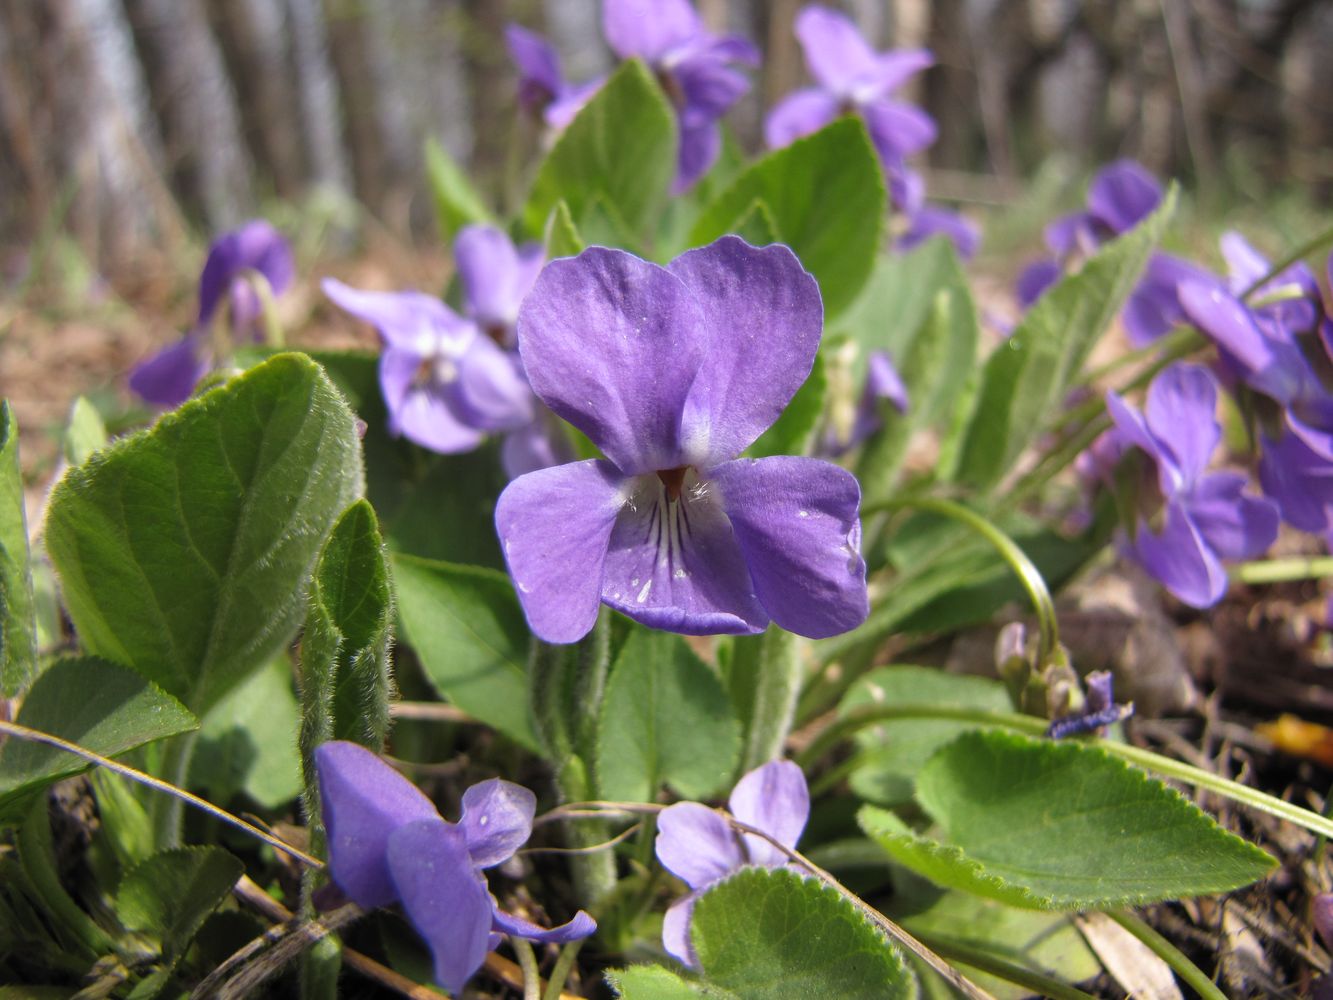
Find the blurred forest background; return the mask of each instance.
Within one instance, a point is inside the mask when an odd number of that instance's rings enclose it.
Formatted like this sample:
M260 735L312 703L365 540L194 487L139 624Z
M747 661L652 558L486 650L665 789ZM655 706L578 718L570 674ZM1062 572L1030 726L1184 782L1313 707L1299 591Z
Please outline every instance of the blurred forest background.
M0 242L7 250L3 272L12 281L27 268L26 249L54 228L73 238L97 273L121 289L135 282L136 262L252 216L277 198L289 203L362 206L376 223L402 238L430 231L421 149L426 136L438 137L502 205L525 148L530 157L537 137L515 114L514 73L503 44L503 26L512 19L549 35L564 57L567 76L578 81L607 70L613 60L600 38L598 0L3 0L0 16ZM1120 155L1134 156L1161 175L1189 178L1203 192L1297 184L1326 202L1333 187L1333 1L1305 0L842 0L868 36L882 46L929 46L939 61L909 95L933 114L941 129L927 164L932 197L982 203L1002 201L1056 151L1084 170ZM801 0L697 0L710 26L748 35L766 52L752 92L730 122L745 148L758 148L763 111L807 78L791 25Z

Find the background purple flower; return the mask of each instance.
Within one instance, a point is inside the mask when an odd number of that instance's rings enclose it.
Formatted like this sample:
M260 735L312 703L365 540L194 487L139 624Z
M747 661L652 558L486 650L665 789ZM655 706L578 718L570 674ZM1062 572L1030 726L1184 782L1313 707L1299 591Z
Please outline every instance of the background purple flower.
M583 431L607 458L533 472L510 483L497 503L496 525L521 603L536 635L550 642L574 642L592 628L601 602L651 627L691 634L758 633L772 620L792 631L819 638L859 625L867 613L864 564L859 553L859 488L854 476L831 464L808 458L735 459L777 418L811 370L822 331L822 307L816 283L786 246L755 249L734 236L682 255L664 268L617 250L596 247L548 265L525 302L519 320L519 348L535 392L553 411Z
M497 931L544 942L563 943L588 936L596 930L596 923L583 910L561 927L546 929L500 910L481 872L509 859L531 834L536 798L527 788L495 778L469 787L462 797L462 814L457 825L443 820L432 804L414 785L372 752L355 743L334 740L317 747L315 761L327 842L330 877L346 896L367 910L400 902L408 918L433 951L435 979L455 996L484 962L486 954L498 944Z
M689 885L691 893L668 908L663 925L664 949L689 967L699 965L689 935L693 908L699 897L712 885L745 866L780 867L788 864L788 857L770 842L752 834L739 835L721 814L699 803L685 802L670 806L659 815L656 854L663 866ZM801 769L790 761L772 761L746 774L736 785L729 799L729 811L740 822L764 832L788 848L795 848L808 820L810 806L808 789Z
M750 89L747 78L732 67L736 64L755 66L759 61L759 52L748 40L736 35L718 36L707 31L689 0L605 0L603 7L603 30L610 48L623 59L642 58L656 74L676 112L680 130L678 167L673 189L676 194L688 190L712 165L721 149L720 118Z
M512 22L505 29L506 46L520 73L518 99L520 106L530 113L540 115L547 125L556 130L565 128L604 82L600 77L581 84L572 84L564 78L557 52L543 37Z
M1145 410L1141 415L1113 392L1107 392L1107 407L1122 447L1138 448L1153 464L1160 501L1160 527L1140 515L1128 546L1146 570L1182 601L1195 607L1208 607L1220 600L1227 587L1227 575L1221 560L1254 558L1267 549L1277 536L1278 518L1276 507L1267 500L1242 494L1246 478L1238 473L1205 471L1211 456L1221 438L1221 429L1216 418L1217 386L1209 371L1199 366L1176 364L1160 373L1150 386Z
M454 244L455 260L463 291L465 313L501 347L514 347L515 337L514 328L522 300L530 290L545 261L544 251L540 243L529 243L517 248L509 236L495 226L469 225L460 230Z
M927 50L905 50L877 53L868 45L851 19L825 6L808 5L796 16L795 31L816 86L797 91L782 100L767 116L764 135L770 148L780 148L805 135L819 130L841 115L851 113L862 117L890 182L894 203L907 211L912 182L906 176L905 158L927 148L936 138L937 130L933 118L918 108L887 96L917 73L933 64L933 57Z
M252 282L263 279L275 297L285 291L294 278L294 260L289 243L269 222L257 218L221 236L211 244L200 278L198 316L195 325L178 341L136 366L129 376L129 388L148 403L171 408L185 401L211 365L210 328L224 300L229 303L229 322L234 339L263 340L263 306Z
M458 316L436 297L414 292L385 293L356 290L331 278L323 281L324 292L344 310L374 325L385 342L379 368L381 387L389 413L390 430L436 452L453 453L475 449L487 432L514 430L533 421L534 401L515 356L501 349L471 322Z
M909 216L909 227L897 240L895 248L902 252L908 251L934 236L943 236L953 244L960 258L968 261L976 254L980 241L980 230L975 224L958 213L934 206L923 206Z

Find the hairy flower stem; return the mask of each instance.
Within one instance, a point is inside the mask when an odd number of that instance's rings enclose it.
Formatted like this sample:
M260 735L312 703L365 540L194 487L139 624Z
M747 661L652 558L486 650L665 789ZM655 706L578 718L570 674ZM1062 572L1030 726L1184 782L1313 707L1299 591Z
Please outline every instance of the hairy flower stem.
M1128 911L1107 911L1107 916L1146 946L1161 959L1203 1000L1226 1000L1226 996L1207 975L1192 962L1169 941L1139 917Z
M1033 737L1044 737L1049 722L1033 716L944 705L871 705L853 710L823 730L794 760L806 770L834 746L865 728L900 719L933 719L972 723L981 728L997 728L1017 731ZM1295 824L1322 836L1333 836L1333 820L1231 780L1151 751L1105 739L1087 739L1088 743L1154 774L1213 792L1233 801Z
M603 909L602 904L611 897L617 882L615 855L613 850L608 849L574 854L570 857L571 871L580 900L596 916L601 918ZM557 780L561 798L565 803L587 801L592 797L588 770L579 756L571 756L559 770ZM573 822L566 824L567 837L574 848L584 848L605 845L610 838L609 826L603 819L583 823Z
M1045 663L1059 645L1058 624L1052 597L1039 570L1016 543L989 520L962 504L946 499L924 497L912 498L898 498L863 508L862 514L899 509L914 509L947 517L963 525L990 543L1015 573L1027 592L1038 620L1039 634L1038 662Z
M750 710L740 770L744 773L782 756L784 744L792 726L803 673L797 637L772 624L763 635L737 639L729 681L733 694L741 694L740 703L749 705Z
M154 799L150 807L156 847L161 850L180 846L183 832L183 802L178 796ZM178 788L185 788L198 733L194 731L181 734L166 741L160 769L165 783Z
M523 1000L541 1000L541 981L539 967L532 944L525 939L511 936L510 942L523 973Z

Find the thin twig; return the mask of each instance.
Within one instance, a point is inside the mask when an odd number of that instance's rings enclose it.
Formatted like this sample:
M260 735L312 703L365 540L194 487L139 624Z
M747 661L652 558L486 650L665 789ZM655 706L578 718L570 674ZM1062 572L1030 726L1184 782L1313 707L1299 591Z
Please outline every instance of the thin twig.
M601 843L578 848L554 847L540 847L520 849L517 854L528 856L538 854L580 855L596 853L613 847L637 833L642 827L642 823L636 823L617 835ZM588 817L605 818L605 814L583 813Z
M394 701L390 706L390 715L396 718L464 724L481 724L479 720L455 706L440 702Z

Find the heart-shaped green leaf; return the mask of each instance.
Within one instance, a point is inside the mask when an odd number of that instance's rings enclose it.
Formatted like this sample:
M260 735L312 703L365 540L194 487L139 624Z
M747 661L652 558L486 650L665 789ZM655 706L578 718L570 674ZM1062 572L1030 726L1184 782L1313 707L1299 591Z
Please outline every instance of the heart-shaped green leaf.
M12 697L22 692L38 675L33 585L30 572L28 539L18 451L18 429L9 402L0 403L0 696Z
M917 835L891 813L868 805L857 815L863 829L898 861L935 882L1022 907L1073 910L1127 906L1233 890L1262 878L1276 866L1274 858L1224 829L1178 793L1101 749L1075 742L1052 742L992 730L968 732L939 751L917 775L917 800L941 829L942 842Z
M685 798L700 799L709 797L732 779L740 750L740 730L729 699L718 678L678 635L635 628L618 653L603 701L597 747L596 778L600 797L625 801L653 802L660 787L666 783Z
M305 611L305 590L315 560L337 516L362 491L362 467L353 414L319 367L306 356L285 353L274 357L161 418L152 428L117 442L65 476L53 491L46 527L47 546L60 577L69 613L88 651L134 668L200 714L290 640Z
M882 169L861 121L850 116L759 160L745 171L710 205L693 227L690 238L693 245L704 245L734 230L752 216L757 202L766 210L765 224L773 229L773 237L789 246L819 282L827 316L833 316L851 304L869 276L883 235L886 195Z
M819 881L786 869L746 868L718 884L700 898L693 909L691 937L707 983L725 988L749 1000L788 1000L793 997L835 1000L884 1000L916 996L915 981L890 943L850 902Z
M115 913L127 928L156 937L165 956L176 958L182 954L206 918L227 896L245 870L240 861L220 847L189 847L163 851L151 856L128 872L119 885L114 902Z

